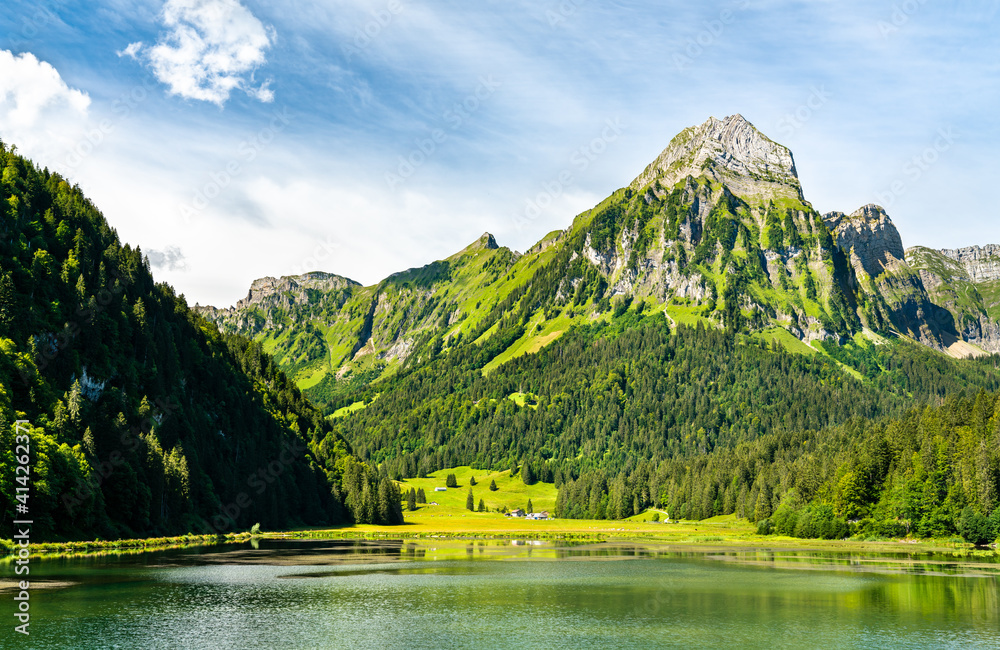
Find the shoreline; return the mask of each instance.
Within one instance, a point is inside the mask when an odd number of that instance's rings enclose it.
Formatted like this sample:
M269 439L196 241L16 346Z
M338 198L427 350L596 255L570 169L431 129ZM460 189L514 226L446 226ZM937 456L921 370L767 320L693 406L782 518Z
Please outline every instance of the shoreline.
M31 556L40 559L105 555L137 554L175 548L186 548L207 547L231 543L238 543L252 540L251 533L230 533L223 535L197 535L189 534L177 536L116 540L101 540L31 543ZM4 555L0 556L0 563L9 563L15 558L16 546L11 540L0 540L0 546L4 551Z
M934 554L968 558L1000 559L1000 552L994 549L978 549L964 542L937 539L855 540L826 540L757 535L750 524L730 517L696 522L677 522L666 524L632 521L576 520L527 521L493 517L412 516L405 524L398 526L356 525L262 532L253 536L249 532L220 535L193 535L109 541L103 540L32 544L32 555L39 558L76 557L103 555L138 554L170 549L207 547L259 540L451 540L460 541L511 540L531 540L581 544L634 543L662 545L679 550L741 552L791 551L842 553L886 553L916 555ZM14 559L13 545L7 540L0 540L7 549L0 562L9 563Z

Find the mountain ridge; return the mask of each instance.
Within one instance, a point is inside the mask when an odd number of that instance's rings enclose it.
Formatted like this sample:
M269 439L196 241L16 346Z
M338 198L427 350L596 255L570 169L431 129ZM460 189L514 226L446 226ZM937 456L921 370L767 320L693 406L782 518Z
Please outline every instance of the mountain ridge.
M500 246L489 232L446 259L395 274L370 287L348 286L321 316L291 316L292 299L223 312L203 307L204 314L225 328L263 338L293 372L299 372L300 387L336 393L336 379L381 377L462 343L471 335L480 343L505 331L518 334L503 359L550 344L571 326L614 312L614 302L637 301L715 327L752 332L780 327L807 344L824 341L843 343L859 335L902 336L951 355L968 356L1000 349L1000 330L984 306L976 327L963 326L965 315L935 301L924 283L934 281L926 269L912 267L898 231L884 208L870 204L850 213L819 214L804 198L791 151L771 140L738 114L684 129L638 177L593 208L578 215L566 229L548 234L522 254ZM953 254L971 264L990 255L963 249ZM302 343L303 328L312 328L311 347ZM522 322L523 333L510 329L511 318ZM1000 272L986 261L983 273ZM302 291L297 306L310 302Z

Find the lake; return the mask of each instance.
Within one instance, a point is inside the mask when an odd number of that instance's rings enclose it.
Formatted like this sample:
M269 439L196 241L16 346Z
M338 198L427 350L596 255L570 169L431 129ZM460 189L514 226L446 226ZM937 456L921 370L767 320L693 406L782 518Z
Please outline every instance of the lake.
M251 544L128 555L32 561L31 639L12 633L13 592L5 591L3 647L44 648L588 648L639 647L1000 648L1000 565L994 561L907 554L859 555L801 551L680 550L643 544L567 544L559 542L423 540L415 541L299 541L265 540Z

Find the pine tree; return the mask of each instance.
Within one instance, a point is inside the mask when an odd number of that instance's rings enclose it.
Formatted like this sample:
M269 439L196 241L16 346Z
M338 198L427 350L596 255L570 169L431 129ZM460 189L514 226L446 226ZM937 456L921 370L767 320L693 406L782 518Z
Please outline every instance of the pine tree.
M471 486L468 492L466 503L466 509L470 511L474 511L475 507L474 495Z
M13 282L9 273L3 273L0 277L0 327L7 329L13 324L17 315L17 299Z
M427 502L425 493L423 488L419 488L417 492L416 497L416 502L419 504L426 504Z
M495 480L491 480L489 487L489 490L494 492L499 490L495 482Z
M525 485L532 485L536 483L535 475L530 462L524 462L521 469L522 480Z
M487 512L486 507L483 499L480 499L478 505L478 512Z
M470 478L469 486L475 486L477 483L474 476Z
M408 493L407 502L407 507L409 511L415 511L417 508L417 494L414 488L411 488Z
M451 488L456 488L458 487L456 475L454 474L448 474L446 478L446 487Z
M526 513L528 514L532 514L533 512L533 506L532 501L528 498L526 509Z

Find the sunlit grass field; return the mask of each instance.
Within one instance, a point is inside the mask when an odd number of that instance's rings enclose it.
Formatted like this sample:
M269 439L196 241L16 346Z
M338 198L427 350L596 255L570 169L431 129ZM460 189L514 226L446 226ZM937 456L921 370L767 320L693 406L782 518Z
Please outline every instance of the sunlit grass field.
M428 504L419 504L416 512L403 512L408 522L430 518L453 517L478 517L487 519L506 518L496 512L501 509L513 510L517 508L526 509L528 500L532 500L533 512L547 511L554 517L557 491L553 484L536 483L530 486L525 485L519 475L511 477L509 470L490 472L465 466L436 472L423 479L415 478L398 482L404 495L411 489L424 490ZM481 498L490 513L472 513L465 508L470 486L473 492L475 506ZM458 488L449 488L443 492L436 492L434 488L445 488L448 474L456 475ZM489 490L490 481L495 481L498 490L494 492ZM477 485L471 486L470 481L474 477ZM428 505L435 502L438 506Z

